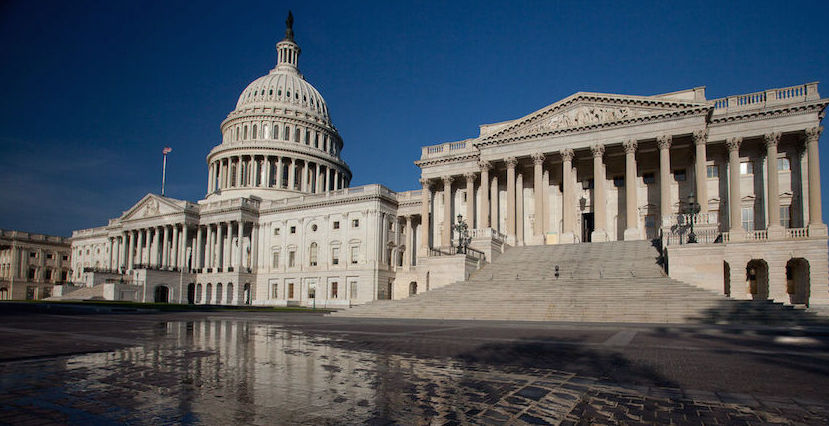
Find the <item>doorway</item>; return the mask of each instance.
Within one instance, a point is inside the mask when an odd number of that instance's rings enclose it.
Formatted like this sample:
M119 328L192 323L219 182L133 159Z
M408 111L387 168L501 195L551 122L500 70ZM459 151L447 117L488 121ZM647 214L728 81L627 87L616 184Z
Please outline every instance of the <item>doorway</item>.
M591 242L591 235L594 230L594 212L588 213L582 213L582 242Z
M168 303L169 299L169 291L168 287L162 285L158 285L155 289L154 299L155 303Z

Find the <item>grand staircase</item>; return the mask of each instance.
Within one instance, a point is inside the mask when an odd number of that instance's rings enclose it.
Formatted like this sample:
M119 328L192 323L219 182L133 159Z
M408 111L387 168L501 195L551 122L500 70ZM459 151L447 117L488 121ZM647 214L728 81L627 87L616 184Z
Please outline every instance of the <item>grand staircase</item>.
M520 247L510 248L495 261L476 272L468 280L395 301L382 300L336 312L332 316L349 317L500 320L661 323L735 323L791 325L816 323L820 320L813 314L779 303L734 300L667 277L660 265L659 252L648 241L635 241Z

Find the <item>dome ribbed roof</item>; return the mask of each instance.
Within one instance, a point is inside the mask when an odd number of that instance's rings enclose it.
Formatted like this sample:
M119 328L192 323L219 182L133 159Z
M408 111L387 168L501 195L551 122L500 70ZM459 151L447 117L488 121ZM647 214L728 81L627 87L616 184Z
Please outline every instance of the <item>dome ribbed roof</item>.
M261 77L250 83L240 96L237 102L236 111L241 110L266 107L287 108L295 110L303 110L313 115L321 116L325 122L330 122L326 103L320 93L297 72L291 69L274 69L267 75Z

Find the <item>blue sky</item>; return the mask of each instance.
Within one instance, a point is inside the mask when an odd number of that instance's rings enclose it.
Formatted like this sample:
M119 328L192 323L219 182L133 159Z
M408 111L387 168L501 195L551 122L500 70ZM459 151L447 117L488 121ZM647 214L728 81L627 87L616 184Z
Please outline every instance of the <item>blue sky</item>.
M294 10L296 39L303 49L299 69L326 99L333 119L345 142L343 155L355 174L351 185L381 183L395 190L417 189L418 169L413 165L421 146L476 136L480 124L517 118L580 90L647 95L706 85L709 99L814 81L829 82L829 53L827 47L829 2L516 2L301 1L233 2L10 1L0 4L0 213L0 228L67 235L74 229L104 225L149 192L160 192L161 147L172 146L168 162L168 196L194 201L203 197L206 186L206 153L220 141L219 126L247 84L275 65L274 44L283 37L287 9ZM827 135L821 138L822 175L829 180ZM824 221L829 211L829 194L824 194ZM829 86L820 86L823 96L829 96Z

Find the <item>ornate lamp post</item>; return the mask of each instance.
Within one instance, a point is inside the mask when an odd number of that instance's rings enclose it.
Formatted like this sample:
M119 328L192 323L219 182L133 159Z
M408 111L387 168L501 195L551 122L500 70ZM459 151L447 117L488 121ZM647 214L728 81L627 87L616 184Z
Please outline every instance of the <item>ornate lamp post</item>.
M462 254L466 253L466 249L468 246L470 238L469 236L467 223L464 221L462 215L458 213L457 219L457 223L454 227L454 229L458 234L458 244L456 254Z
M694 232L694 227L695 215L699 213L700 209L700 205L696 201L695 195L692 192L688 197L688 212L690 216L690 232L688 236L688 244L697 243L696 236Z

